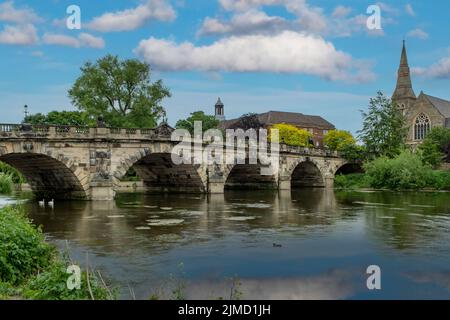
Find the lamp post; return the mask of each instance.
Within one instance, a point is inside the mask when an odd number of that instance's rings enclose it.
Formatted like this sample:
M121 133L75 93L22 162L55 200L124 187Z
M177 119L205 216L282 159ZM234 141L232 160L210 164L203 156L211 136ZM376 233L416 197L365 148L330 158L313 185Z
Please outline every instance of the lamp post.
M28 110L28 106L26 104L24 107L24 123L26 123L27 118L29 114Z

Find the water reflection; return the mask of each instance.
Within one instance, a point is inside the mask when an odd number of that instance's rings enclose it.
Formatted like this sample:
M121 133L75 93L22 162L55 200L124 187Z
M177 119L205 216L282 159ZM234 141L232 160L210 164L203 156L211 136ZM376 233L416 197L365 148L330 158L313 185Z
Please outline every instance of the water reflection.
M64 246L67 239L73 257L82 262L86 251L91 254L90 261L123 288L123 298L129 297L128 285L132 286L138 298L148 298L155 288L162 286L171 274L179 275L178 264L184 262L183 273L189 284L186 294L190 298L222 297L227 285L226 279L236 275L241 279L244 298L261 298L265 299L298 298L340 299L349 298L418 298L422 297L449 298L449 286L441 285L438 279L450 272L449 230L450 210L448 203L450 195L446 193L394 193L330 192L320 189L288 192L257 191L253 192L228 192L224 195L161 195L123 194L114 202L57 202L54 210L39 208L34 202L28 204L32 219L39 224L57 245ZM382 292L368 292L365 286L366 277L365 270L371 264L381 265L385 278Z

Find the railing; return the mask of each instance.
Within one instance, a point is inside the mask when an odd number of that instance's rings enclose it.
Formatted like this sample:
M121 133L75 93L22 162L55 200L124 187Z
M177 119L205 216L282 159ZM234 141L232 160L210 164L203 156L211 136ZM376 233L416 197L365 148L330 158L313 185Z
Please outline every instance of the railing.
M16 130L17 130L17 128L21 125L13 124L0 124L0 132L12 132Z
M48 135L46 136L59 135L67 136L71 134L78 135L85 135L83 136L92 135L94 136L99 135L111 135L121 137L127 137L132 136L145 138L164 137L170 137L170 135L163 131L161 132L156 128L146 128L142 129L134 128L93 127L73 126L45 125L10 124L0 124L0 134L6 134L10 135L15 133L20 134L36 134L37 136Z

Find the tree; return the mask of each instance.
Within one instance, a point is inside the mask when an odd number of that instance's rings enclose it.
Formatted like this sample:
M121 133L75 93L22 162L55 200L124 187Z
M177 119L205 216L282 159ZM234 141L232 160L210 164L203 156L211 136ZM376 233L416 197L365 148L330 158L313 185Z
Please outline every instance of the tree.
M378 92L376 97L370 99L369 107L367 112L362 111L363 121L363 128L359 132L359 137L363 142L369 154L375 157L383 155L387 156L391 158L399 154L404 147L407 130L405 119L398 107L390 99L386 98L382 92Z
M293 146L307 147L312 146L310 142L312 138L312 134L304 129L300 129L292 125L286 124L274 124L271 129L277 129L279 132L279 142L282 143ZM272 137L272 134L269 135Z
M249 113L242 115L235 123L230 126L229 125L229 129L241 129L245 131L252 129L259 130L257 129L263 128L263 126L259 119L258 115L254 113Z
M92 126L96 124L96 121L85 112L73 111L51 111L46 115L39 113L32 115L27 116L24 120L24 123L39 125L44 124L57 125L80 126Z
M331 130L325 135L324 139L324 143L329 149L334 150L340 151L349 146L355 145L356 141L350 132L341 130Z
M207 115L202 111L199 111L191 113L191 116L186 119L182 120L180 120L177 122L175 127L178 129L185 129L189 131L192 135L194 132L194 121L198 121L202 122L202 131L204 132L210 129L214 129L215 128L219 125L220 121L215 118L215 116Z
M450 129L442 127L435 127L429 132L423 142L419 147L420 152L421 151L423 162L436 167L440 164L445 160L448 161L450 156L449 152L450 138Z
M161 104L163 99L171 96L169 91L160 80L150 83L150 66L136 59L132 59L120 61L117 56L107 55L94 63L88 62L81 68L82 74L68 92L73 104L93 118L103 117L105 125L115 127L155 127L159 119L164 116L165 112Z

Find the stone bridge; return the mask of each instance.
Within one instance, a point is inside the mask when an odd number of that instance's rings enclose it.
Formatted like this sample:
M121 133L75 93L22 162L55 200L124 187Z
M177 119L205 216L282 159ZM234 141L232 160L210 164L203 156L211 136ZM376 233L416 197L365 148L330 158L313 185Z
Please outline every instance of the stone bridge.
M154 129L91 128L67 126L0 124L0 160L18 169L26 178L38 198L105 200L113 200L119 184L130 168L134 168L149 192L177 192L222 193L227 189L240 188L275 188L283 190L299 187L333 187L335 173L352 171L352 166L334 152L318 149L292 147L285 145L280 145L280 171L272 176L260 175L261 165L242 164L228 165L175 165L171 159L171 151L178 142L171 141L170 135L173 129L166 124Z

